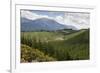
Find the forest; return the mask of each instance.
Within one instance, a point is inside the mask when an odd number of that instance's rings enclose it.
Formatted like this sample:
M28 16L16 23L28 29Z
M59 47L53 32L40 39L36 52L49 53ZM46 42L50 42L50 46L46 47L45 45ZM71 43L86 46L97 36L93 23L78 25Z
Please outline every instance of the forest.
M89 29L74 30L68 29L62 29L64 30L50 31L43 31L45 30L38 31L22 32L21 33L21 63L34 62L41 62L58 61L66 61L81 60L85 60L89 59Z

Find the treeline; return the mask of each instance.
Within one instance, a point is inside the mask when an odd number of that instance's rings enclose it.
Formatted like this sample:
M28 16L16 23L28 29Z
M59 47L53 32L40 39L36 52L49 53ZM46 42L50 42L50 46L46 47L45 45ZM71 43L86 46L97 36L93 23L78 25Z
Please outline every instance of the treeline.
M53 57L60 61L61 60L73 60L70 55L67 51L64 50L66 49L61 48L57 48L55 47L59 45L51 44L54 42L42 42L42 40L34 38L31 38L23 36L21 38L21 43L24 44L25 44L35 49L35 48L41 51L46 55Z
M51 41L47 42L49 41L44 41L41 39L34 37L29 36L21 35L21 44L24 44L32 48L32 49L36 49L48 56L53 58L58 61L71 60L82 60L89 59L89 32L88 30L80 34L79 35L67 40L61 40ZM29 57L30 56L33 51L30 51ZM32 34L34 34L33 32ZM42 61L44 61L43 59Z

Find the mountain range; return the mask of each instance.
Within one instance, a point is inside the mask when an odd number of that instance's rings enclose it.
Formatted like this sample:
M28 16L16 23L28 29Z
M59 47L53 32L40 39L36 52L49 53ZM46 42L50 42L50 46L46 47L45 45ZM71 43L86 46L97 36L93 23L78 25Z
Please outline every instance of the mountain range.
M41 18L33 20L32 20L25 18L21 18L21 31L36 31L45 30L52 31L64 29L68 29L77 30L77 28L73 26L69 25L67 25L59 23L56 21L52 19L45 18Z

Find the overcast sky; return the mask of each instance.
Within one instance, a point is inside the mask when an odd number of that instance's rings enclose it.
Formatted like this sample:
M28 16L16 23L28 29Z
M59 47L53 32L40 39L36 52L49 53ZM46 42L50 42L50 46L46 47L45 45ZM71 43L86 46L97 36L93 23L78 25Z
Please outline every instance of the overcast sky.
M45 18L52 19L62 24L75 26L76 28L80 29L89 28L89 24L91 24L89 22L90 18L90 14L88 13L81 13L67 12L60 12L56 11L58 12L50 11L45 11L31 10L21 10L21 17L26 18L32 20L33 20L41 18Z

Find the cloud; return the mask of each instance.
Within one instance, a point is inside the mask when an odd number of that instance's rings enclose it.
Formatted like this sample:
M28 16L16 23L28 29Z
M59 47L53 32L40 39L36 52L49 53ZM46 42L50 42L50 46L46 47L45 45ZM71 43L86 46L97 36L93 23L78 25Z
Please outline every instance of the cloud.
M73 13L69 12L71 13L66 13L65 18L65 23L68 24L75 26L79 29L82 29L89 28L89 23L90 25L89 19L90 21L90 17L89 13Z
M38 14L34 12L26 10L22 10L21 13L21 17L27 18L28 19L33 20L41 18L45 18L52 19L58 22L59 23L67 25L71 25L77 27L79 29L85 28L89 28L89 24L90 22L89 21L90 17L88 16L91 16L87 13L75 13L67 12L66 11L65 16L58 15L52 16L48 15L50 14L45 14L45 15L40 13L40 15L38 12ZM55 12L55 14L56 14L56 13Z
M29 11L21 11L21 17L33 20L39 17L39 15L37 15Z
M32 20L33 20L41 18L45 18L52 19L60 23L64 24L63 19L63 17L58 15L59 16L52 17L47 15L37 14L33 12L29 11L26 11L22 10L21 13L21 17L26 18Z
M21 17L26 18L32 20L33 20L40 18L44 18L42 17L47 18L51 18L45 15L39 15L30 11L23 11L25 10L21 11Z
M64 17L60 16L57 16L53 19L62 24L64 24Z

